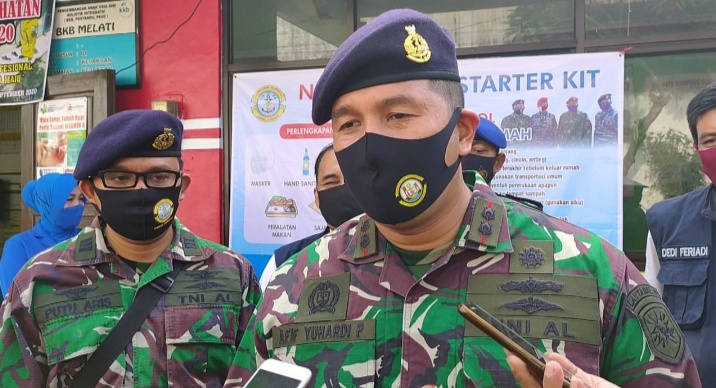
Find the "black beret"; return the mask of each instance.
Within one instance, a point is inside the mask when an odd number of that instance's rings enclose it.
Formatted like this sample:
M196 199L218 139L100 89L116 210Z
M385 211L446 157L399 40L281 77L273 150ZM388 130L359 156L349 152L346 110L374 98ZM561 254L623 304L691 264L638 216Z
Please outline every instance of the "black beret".
M512 104L512 106L514 106L520 104L524 105L524 100L518 99L519 100L515 100Z
M75 169L73 173L74 178L79 180L95 175L101 170L108 168L118 160L127 157L180 157L183 128L181 121L175 116L167 112L154 110L128 110L113 115L100 122L88 135L80 151Z
M603 94L605 95L601 95L598 99L598 103L599 102L606 100L611 101L611 94Z
M371 86L420 79L460 81L455 45L450 33L429 16L411 9L396 9L385 12L356 31L344 41L329 61L317 83L314 91L312 116L314 123L321 125L330 120L333 104L343 94Z

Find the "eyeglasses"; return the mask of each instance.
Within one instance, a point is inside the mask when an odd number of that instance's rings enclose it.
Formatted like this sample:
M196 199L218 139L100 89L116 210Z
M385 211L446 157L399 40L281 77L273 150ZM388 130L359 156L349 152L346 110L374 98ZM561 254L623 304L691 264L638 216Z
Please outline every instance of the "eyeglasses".
M136 187L140 177L142 177L146 186L150 188L165 188L174 187L183 173L175 171L155 171L143 173L139 173L126 171L110 170L103 170L98 172L97 176L101 179L105 187L109 188L122 189L132 188Z

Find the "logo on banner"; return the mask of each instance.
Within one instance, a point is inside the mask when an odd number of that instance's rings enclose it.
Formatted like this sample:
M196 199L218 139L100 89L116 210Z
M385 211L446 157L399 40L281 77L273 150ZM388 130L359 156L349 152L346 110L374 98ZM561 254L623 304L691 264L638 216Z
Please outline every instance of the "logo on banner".
M278 87L270 85L262 87L255 92L251 100L251 109L254 116L258 119L264 122L272 122L280 118L286 109L285 102L285 95Z

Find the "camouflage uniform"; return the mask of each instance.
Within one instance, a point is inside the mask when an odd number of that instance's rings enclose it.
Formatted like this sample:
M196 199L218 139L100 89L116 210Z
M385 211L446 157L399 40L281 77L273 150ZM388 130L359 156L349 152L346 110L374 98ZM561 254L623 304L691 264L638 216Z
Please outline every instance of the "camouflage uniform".
M558 140L557 123L555 115L548 112L538 112L531 117L532 137L531 145L536 146L553 146Z
M77 236L38 255L18 274L0 311L2 323L0 334L0 387L62 387L71 386L73 378L130 306L138 289L147 286L154 279L169 273L178 262L184 265L173 286L159 302L125 350L105 373L98 386L123 387L165 387L169 385L213 387L222 386L235 352L259 297L260 290L251 266L244 258L222 246L197 237L176 220L173 241L154 264L142 275L107 249L98 218Z
M571 111L567 111L560 116L558 131L560 138L560 145L565 146L578 146L587 147L591 146L592 136L592 124L586 113L579 111L573 112Z
M531 119L529 115L513 113L508 116L504 117L501 123L501 129L525 128L529 128L531 123Z
M539 348L564 354L585 371L598 374L624 387L700 387L696 367L677 326L654 290L619 250L594 234L514 202L500 198L474 174L471 179L477 180L472 201L464 216L456 240L447 250L430 252L419 264L433 263L431 269L418 281L367 216L347 223L299 253L277 270L255 315L255 331L244 336L225 387L241 385L264 359L275 358L312 369L313 379L309 386L322 387L353 386L414 387L432 383L440 387L517 387L501 346L468 323L457 313L457 304L466 300L478 303L530 339Z
M598 112L595 117L594 146L607 145L616 145L618 138L618 114L612 107L607 110Z

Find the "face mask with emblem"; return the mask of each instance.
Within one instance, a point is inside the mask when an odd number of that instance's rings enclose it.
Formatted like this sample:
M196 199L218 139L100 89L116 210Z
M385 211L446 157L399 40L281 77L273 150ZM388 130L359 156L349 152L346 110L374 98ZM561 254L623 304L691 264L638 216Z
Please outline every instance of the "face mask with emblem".
M171 226L177 210L181 187L165 188L148 188L128 190L103 190L95 188L95 192L102 204L102 209L98 211L105 222L117 233L130 240L141 241L151 240L159 236Z
M487 183L488 185L495 176L494 167L497 160L497 155L492 157L482 156L475 155L471 153L464 158L462 162L463 170L477 171Z
M448 124L438 133L423 139L398 139L368 132L360 139L346 148L335 153L347 184L365 213L377 222L387 224L396 224L408 221L418 216L434 203L448 185L460 166L460 157L450 166L445 165L445 155L450 139L459 119L461 108L454 111Z

